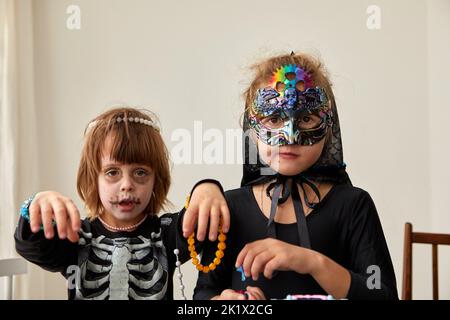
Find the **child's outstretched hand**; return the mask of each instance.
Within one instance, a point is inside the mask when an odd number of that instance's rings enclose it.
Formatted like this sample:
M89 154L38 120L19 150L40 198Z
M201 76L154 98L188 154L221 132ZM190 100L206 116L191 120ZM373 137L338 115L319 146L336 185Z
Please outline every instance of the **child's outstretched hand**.
M246 245L239 254L236 260L236 267L242 266L246 277L251 276L253 280L257 280L262 271L264 276L269 279L273 278L273 274L276 270L285 271L294 271L303 274L309 274L313 272L317 255L315 251L296 246L273 238L266 238L266 239L255 241Z
M68 239L72 242L77 242L79 238L78 232L80 229L80 213L73 201L57 192L53 191L44 191L36 194L31 203L29 208L30 224L31 231L34 233L38 232L43 224L45 236L48 240L54 237L54 232L53 221L57 222L56 223L58 235L60 239Z
M195 226L198 220L197 233L197 239L201 241L205 240L208 222L210 226L209 231L209 240L214 242L217 238L219 229L219 223L222 218L222 231L227 234L230 224L230 215L227 203L219 187L213 183L202 183L195 188L191 196L189 204L184 216L183 223L183 236L187 238L194 232Z

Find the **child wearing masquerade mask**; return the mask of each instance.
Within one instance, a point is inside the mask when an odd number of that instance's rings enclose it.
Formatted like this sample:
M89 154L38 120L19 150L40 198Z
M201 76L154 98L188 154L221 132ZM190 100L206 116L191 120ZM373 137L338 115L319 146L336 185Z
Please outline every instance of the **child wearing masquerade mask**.
M77 189L88 210L89 218L81 221L79 212L71 200L55 192L41 192L23 205L18 226L15 233L16 249L23 257L49 271L60 272L69 279L69 299L173 299L172 279L175 266L190 259L186 241L181 234L181 222L183 219L184 235L188 235L193 231L195 222L199 219L198 236L202 241L210 219L210 240L216 239L221 215L223 220L223 231L226 232L229 225L229 214L219 184L213 181L197 184L192 192L191 205L187 213L156 215L168 203L167 196L170 184L170 176L168 152L151 113L131 108L117 108L101 114L89 124L85 133L85 140L78 172ZM178 257L173 253L178 249Z
M304 54L293 54L273 57L253 66L256 74L245 94L246 107L244 117L245 160L241 188L225 192L231 215L231 224L227 247L228 252L214 273L200 274L194 293L194 299L283 299L288 295L303 294L330 295L336 298L359 299L397 299L396 280L390 256L375 205L367 192L352 185L346 172L343 157L339 122L331 85L321 65L316 59ZM214 254L214 248L206 244L202 258L207 262Z

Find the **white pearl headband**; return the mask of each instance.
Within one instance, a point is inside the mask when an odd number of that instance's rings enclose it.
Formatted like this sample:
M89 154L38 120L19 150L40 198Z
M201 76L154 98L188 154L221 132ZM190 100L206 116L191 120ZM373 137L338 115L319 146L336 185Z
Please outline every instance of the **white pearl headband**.
M116 122L120 123L120 122L128 120L131 124L133 122L143 124L152 127L157 131L160 132L160 131L159 127L154 124L153 121L142 118L134 117L124 118L118 117L116 120Z
M117 117L116 120L117 123L119 123L127 121L131 123L138 123L143 124L149 126L153 128L158 132L160 132L160 129L153 121L142 118L135 117L131 117L127 118ZM88 129L90 129L95 126L98 122L97 120L96 121L92 121L88 126Z

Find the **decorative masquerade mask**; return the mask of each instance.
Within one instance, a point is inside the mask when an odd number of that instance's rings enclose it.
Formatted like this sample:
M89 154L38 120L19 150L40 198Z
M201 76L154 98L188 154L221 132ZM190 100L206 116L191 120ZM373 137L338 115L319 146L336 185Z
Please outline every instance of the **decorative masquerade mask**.
M320 87L313 87L311 76L297 65L285 65L275 72L269 87L258 89L249 118L250 127L254 129L259 139L266 144L274 146L291 144L312 145L322 140L333 123L331 106L329 104L329 100L324 89Z

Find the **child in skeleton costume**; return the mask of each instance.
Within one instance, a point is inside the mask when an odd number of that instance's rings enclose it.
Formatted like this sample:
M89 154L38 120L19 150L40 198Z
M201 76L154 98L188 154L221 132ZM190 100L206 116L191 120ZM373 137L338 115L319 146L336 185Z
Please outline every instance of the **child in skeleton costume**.
M214 240L217 235L219 220L223 218L224 230L229 224L229 215L220 185L212 180L204 180L194 186L190 208L175 214L156 215L167 203L167 195L170 184L168 153L157 127L149 113L131 108L118 108L104 113L89 124L85 134L85 142L79 167L77 183L78 191L88 210L89 218L80 221L79 213L72 201L55 192L42 192L24 203L15 236L17 252L29 261L49 271L62 273L68 279L69 299L173 299L173 270L189 259L186 240L183 235L189 235L193 230L199 211L212 215L199 217L198 231L205 229L210 218L210 239ZM200 241L205 236L198 233ZM180 262L174 252L178 254Z
M231 215L230 231L228 235L227 253L214 273L200 274L194 292L194 299L282 299L292 295L329 295L335 298L360 299L397 299L396 280L389 252L375 206L369 194L362 189L352 186L344 164L338 115L330 83L320 63L308 54L292 54L273 57L254 66L255 78L245 93L246 105L244 119L245 159L241 188L225 192ZM203 249L203 259L208 262L213 256L215 246L207 244Z

